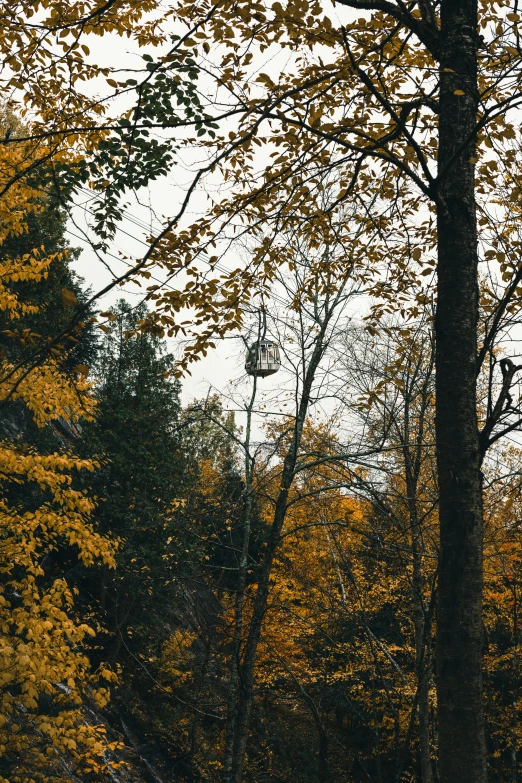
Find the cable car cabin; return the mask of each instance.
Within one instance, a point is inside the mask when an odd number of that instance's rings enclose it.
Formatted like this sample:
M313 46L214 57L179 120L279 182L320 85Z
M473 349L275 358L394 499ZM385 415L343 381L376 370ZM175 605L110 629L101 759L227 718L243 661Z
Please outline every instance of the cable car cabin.
M250 376L266 377L275 373L280 369L281 364L279 347L277 343L265 340L262 340L253 344L248 351L245 364L245 370Z

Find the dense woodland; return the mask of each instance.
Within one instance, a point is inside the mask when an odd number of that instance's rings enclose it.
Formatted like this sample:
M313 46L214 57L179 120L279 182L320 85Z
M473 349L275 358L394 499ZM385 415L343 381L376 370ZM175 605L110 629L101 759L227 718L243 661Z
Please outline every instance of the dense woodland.
M519 0L19 0L0 7L0 783L519 783L522 775L522 350L522 139L520 128L522 77ZM228 361L197 399L185 393L190 372L215 350ZM274 375L261 373L262 344L272 351Z

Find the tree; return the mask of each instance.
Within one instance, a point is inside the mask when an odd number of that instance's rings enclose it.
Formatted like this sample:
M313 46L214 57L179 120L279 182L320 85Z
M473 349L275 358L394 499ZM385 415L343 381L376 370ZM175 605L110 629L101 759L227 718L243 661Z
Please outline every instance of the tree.
M385 327L386 343L361 332L356 340L348 334L344 347L346 367L351 389L357 394L355 405L362 420L362 428L375 446L374 470L367 476L360 476L354 483L374 505L376 514L385 530L396 529L405 563L409 553L410 561L406 567L411 569L411 600L414 629L415 665L417 684L414 712L418 711L419 736L420 778L424 783L429 783L433 779L430 716L430 696L433 662L432 643L438 557L434 528L437 524L438 488L434 448L434 349L430 321L418 322L415 341L403 340L397 325L391 322ZM407 741L411 741L412 726L410 722Z
M70 267L71 261L79 259L80 251L70 247L65 238L66 216L58 207L41 195L35 205L35 211L27 215L27 233L7 237L2 244L0 251L2 260L12 257L21 257L32 252L37 248L42 255L54 257L45 277L36 281L30 280L12 281L11 288L24 301L30 302L38 309L33 313L26 313L14 323L2 318L2 330L10 328L11 336L2 333L2 348L9 353L11 359L20 358L27 349L44 348L47 343L64 329L70 320L73 306L86 302L88 295L83 286L83 281L74 274ZM91 366L95 353L95 339L91 320L92 312L87 308L83 321L74 328L63 343L66 348L63 357L66 369L70 371L79 365Z
M255 233L263 226L249 278L258 271L269 282L273 267L287 261L276 234L281 225L300 224L310 238L326 224L342 231L336 220L338 205L353 197L361 207L361 220L378 233L380 242L366 251L377 268L392 246L395 252L389 278L370 287L382 299L373 314L397 306L407 311L409 285L419 269L411 261L411 244L426 273L432 272L431 250L436 243L437 262L436 369L437 397L436 426L440 492L441 555L437 643L440 780L486 780L486 766L481 679L483 536L480 466L482 453L477 416L477 374L508 304L514 301L519 278L516 270L505 273L509 281L493 306L495 313L480 350L478 344L479 281L478 277L477 194L488 194L492 172L500 167L485 160L477 167L485 146L508 146L516 132L506 113L518 104L519 52L517 45L519 14L506 2L495 4L473 0L421 2L410 7L386 0L344 0L339 4L368 13L335 25L318 3L238 5L215 12L203 23L209 4L186 6L185 13L191 24L199 18L225 54L215 71L230 92L242 96L229 110L238 114L234 153L225 153L227 138L223 135L220 148L234 191L182 236L167 237L161 248L179 265L188 239L194 236L199 258L203 240L209 246L234 221ZM272 45L287 48L294 57L288 71L259 74L252 84L247 73L253 47L262 51ZM314 195L334 169L340 189L325 210ZM256 169L255 144L274 144L273 166ZM244 270L228 275L230 289L239 286ZM170 293L162 292L159 303L168 308ZM419 197L425 202L426 218L418 212ZM422 296L410 305L410 313L422 303ZM503 177L514 179L505 167ZM436 236L430 213L436 217Z
M242 445L245 462L245 505L238 559L238 571L232 637L231 663L223 769L223 783L240 783L243 774L254 695L255 670L264 619L267 609L273 567L289 507L292 488L299 473L304 470L306 455L302 450L303 432L321 372L321 368L348 302L356 295L359 270L353 265L338 279L318 271L313 252L295 236L289 236L287 244L295 253L291 279L279 279L290 306L287 314L273 320L274 337L280 329L290 346L284 350L292 370L292 394L295 406L294 416L285 422L275 443L278 460L274 476L271 461L274 454L270 449L263 458L251 449L251 415L256 398L257 380L254 376L252 394L245 408L247 415L246 438ZM250 547L252 505L257 496L262 497L268 492L271 505L270 520L265 522L266 535L256 569L255 592L248 602L247 579L252 553ZM336 246L322 249L332 260L332 266L345 248ZM294 354L291 346L295 343L298 348Z
M7 783L13 780L63 780L58 754L69 753L73 771L101 771L113 766L100 728L86 723L80 709L87 690L93 688L94 699L102 706L108 700L107 684L115 678L108 669L92 672L85 651L85 640L95 632L76 611L70 575L56 566L56 558L89 566L102 561L110 568L114 565L114 544L97 532L92 520L94 500L78 487L78 474L95 469L95 462L77 457L69 446L58 449L56 439L50 449L40 451L17 430L4 437L0 446L2 497L0 505L1 530L0 643L1 666L0 687L0 777ZM46 357L36 370L27 359L28 350L16 343L16 325L25 318L37 319L38 306L27 298L23 284L38 286L47 280L53 264L65 264L64 251L31 246L32 231L43 210L39 194L22 186L11 189L2 204L0 305L3 315L7 345L0 358L2 377L0 403L3 408L18 400L36 426L42 428L62 420L75 424L93 417L93 398L83 373L66 372L67 354L63 346ZM10 157L13 153L4 147L0 153L0 161ZM25 346L31 343L31 333L25 335ZM24 252L16 253L21 244Z
M141 653L163 636L170 617L164 608L174 604L177 586L168 557L173 533L171 518L172 508L184 495L187 482L185 474L189 461L183 452L180 423L180 383L171 376L173 360L157 336L135 332L148 311L141 305L134 309L122 299L110 313L93 372L96 381L97 415L83 430L82 438L85 454L100 461L100 466L89 483L89 488L98 498L98 514L102 531L120 540L115 573L107 569L84 573L91 594L99 604L102 623L108 636L105 647L113 664L123 656L130 663L128 647L132 633L132 647ZM148 655L155 654L149 647Z
M157 79L143 110L122 118L135 126L129 131L107 126L90 134L89 161L93 139L102 146L99 188L108 187L102 237L114 227L114 201L128 184L136 168L116 164L130 148L145 179L164 169L171 149L161 149L147 162L141 117L155 125L194 125L198 134L226 115L219 137L202 139L204 151L212 150L191 181L180 211L169 219L133 272L156 260L174 275L190 266L190 282L176 290L152 286L149 293L156 301L158 323L173 334L188 330L192 337L182 368L221 335L240 325L255 281L271 285L275 270L290 261L282 230L299 226L311 242L349 241L339 207L351 199L358 205L360 221L369 234L352 251L367 256L370 288L377 298L374 328L383 309L399 309L412 316L430 293L427 289L411 301L411 283L418 274L433 271L433 248L437 245L437 315L436 320L437 446L440 488L441 559L437 643L441 780L454 783L463 777L479 782L486 779L486 752L483 727L481 670L483 539L480 463L490 438L487 426L481 439L477 419L476 377L508 310L518 302L519 266L515 263L516 243L509 246L509 260L498 258L506 283L499 298L490 299L491 317L482 345L478 345L479 280L478 273L477 194L485 203L498 170L516 203L519 199L515 129L506 112L518 106L520 69L517 5L486 0L423 0L409 7L392 0L343 0L341 5L364 14L358 20L349 11L344 24L332 21L318 2L213 4L204 2L181 4L177 17L186 23L187 54L176 44L166 60L148 61ZM228 98L224 114L164 117L162 97L188 82L212 43L218 51L213 63L203 63ZM44 27L53 37L65 22L73 36L99 16L100 30L119 29L131 35L140 12L132 2L105 6L103 15L88 7L82 20L68 3L60 7L64 22L46 19ZM19 74L31 52L51 63L46 77L67 66L79 80L84 70L73 56L59 64L55 53L39 52L40 42L12 47L33 40L30 23L19 28L8 23L4 47L25 54L10 56ZM179 230L179 221L203 177L220 171L233 187L201 220ZM231 239L233 231L256 238L251 264L214 277L223 244L215 251L219 238ZM49 94L58 94L58 125L32 134L38 150L43 139L62 139L76 123L68 112L67 79L49 84ZM290 51L289 67L250 77L249 60L272 46ZM65 186L95 172L93 164L64 165L64 147L60 142L52 151ZM195 309L193 324L180 324L173 315L185 305ZM28 102L43 111L39 83L31 79ZM340 186L327 204L322 195L328 176ZM482 239L496 220L481 207ZM254 154L258 144L273 155L272 166ZM193 94L183 86L180 104L194 108ZM93 114L79 112L89 131L93 130ZM386 268L390 276L371 280L370 272ZM73 94L75 111L86 107L85 100ZM106 172L117 171L114 188L102 184L112 181ZM137 89L150 88L146 77ZM21 86L18 75L8 86ZM502 390L500 408L508 401Z
M176 488L175 502L164 510L156 497L157 507L163 518L153 542L147 545L157 549L158 555L151 559L145 546L140 549L140 561L146 569L152 562L157 565L144 575L153 592L132 614L120 658L124 673L121 690L114 700L125 724L133 725L136 735L144 734L169 754L165 774L173 768L177 777L191 781L216 776L222 753L223 708L226 701L229 646L226 617L237 582L237 556L244 505L244 484L238 465L235 439L239 433L233 414L223 411L223 401L215 395L194 402L181 412L177 428L178 446L182 453L183 480ZM253 554L259 546L259 523L254 513ZM134 600L140 602L141 585L135 585ZM124 570L119 583L129 583L128 574ZM117 452L119 440L115 437L113 449ZM126 570L125 548L121 562ZM129 533L129 545L133 544L132 529ZM115 486L113 490L116 494L122 490Z
M21 185L43 191L64 209L70 210L70 197L89 182L97 192L91 211L96 239L91 243L101 261L122 217L122 198L127 191L142 187L169 171L179 148L179 138L158 139L150 136L151 127L180 128L182 138L187 130L212 137L214 122L202 102L195 83L201 71L192 56L190 37L174 35L170 27L174 13L157 0L110 0L100 6L96 0L78 3L65 0L49 10L47 0L22 0L14 12L7 10L0 14L4 34L0 46L7 68L0 81L0 119L4 132L3 144L13 149L13 154L4 159L1 175L1 195ZM133 66L123 81L119 67L100 65L96 58L91 58L88 43L104 35L127 36L139 50L145 47L160 48L157 63L148 51L141 58L140 76ZM161 237L177 224L186 209L183 205L179 213L152 242L142 258L104 288L105 292L142 271L147 279L151 273L145 269ZM89 308L86 301L78 312L72 313L66 333L71 331ZM93 100L91 86L96 79L103 79L106 93ZM114 98L131 96L133 106L114 111ZM36 350L32 358L36 363L46 351ZM91 303L103 294L99 291L91 295Z

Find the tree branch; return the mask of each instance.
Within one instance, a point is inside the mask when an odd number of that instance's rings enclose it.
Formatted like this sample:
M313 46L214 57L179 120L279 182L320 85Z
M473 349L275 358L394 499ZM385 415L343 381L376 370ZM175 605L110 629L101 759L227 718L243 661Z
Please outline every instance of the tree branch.
M397 4L393 3L388 0L336 0L340 4L352 8L360 10L380 11L388 15L402 24L417 36L436 60L438 60L439 48L439 32L436 22L434 10L430 0L419 0L419 6L421 13L421 19L414 17L402 0L397 0Z

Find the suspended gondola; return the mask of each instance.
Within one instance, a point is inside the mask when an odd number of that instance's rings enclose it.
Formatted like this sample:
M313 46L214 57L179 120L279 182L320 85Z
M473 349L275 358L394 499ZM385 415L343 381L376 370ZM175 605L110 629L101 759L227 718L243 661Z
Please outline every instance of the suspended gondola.
M264 378L276 373L281 368L280 349L277 343L267 339L261 339L251 345L248 349L245 364L245 369L248 375Z

